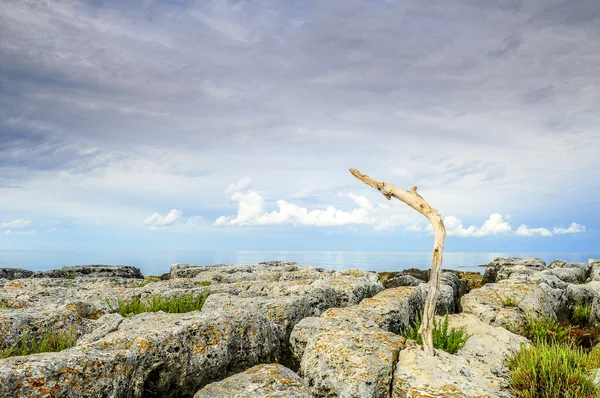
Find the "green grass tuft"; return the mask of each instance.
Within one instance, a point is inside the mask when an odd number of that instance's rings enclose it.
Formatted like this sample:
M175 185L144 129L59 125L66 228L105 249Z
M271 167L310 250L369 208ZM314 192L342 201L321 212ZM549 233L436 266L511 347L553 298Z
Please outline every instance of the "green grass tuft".
M441 325L434 316L434 323L433 338L434 348L440 349L450 354L454 354L463 347L470 336L464 327L458 328L449 328L448 321L448 314L446 314L441 323ZM421 326L421 315L418 315L416 321L407 329L403 336L408 339L415 340L420 344L423 344L421 335L418 331Z
M74 326L72 326L65 331L56 329L53 327L46 327L42 335L38 338L30 339L27 333L23 334L21 339L9 347L0 347L0 358L5 358L13 356L23 356L33 354L49 352L56 352L73 347L76 343L78 335Z
M577 325L582 328L587 327L591 313L591 304L589 303L583 304L579 301L577 301L572 311L571 320L573 324Z
M558 344L567 342L569 339L569 334L572 327L561 325L558 321L551 317L542 316L536 317L530 315L525 317L525 322L523 328L519 328L509 325L504 325L506 329L516 334L519 334L525 337L534 343L545 341L545 342Z
M600 355L593 353L587 354L580 347L576 347L570 344L552 342L547 339L537 339L535 343L528 347L522 346L518 353L508 358L508 367L511 373L510 379L511 387L516 398L549 398L562 397L569 398L600 397L600 389L594 386L593 382L595 371L600 365Z
M146 312L155 312L162 311L168 313L184 313L201 309L210 292L205 292L207 293L195 295L191 293L186 294L181 297L164 298L159 295L150 296L147 300L141 301L140 296L135 296L132 302L126 303L120 300L117 303L117 310L113 309L109 304L112 310L125 317L129 317Z

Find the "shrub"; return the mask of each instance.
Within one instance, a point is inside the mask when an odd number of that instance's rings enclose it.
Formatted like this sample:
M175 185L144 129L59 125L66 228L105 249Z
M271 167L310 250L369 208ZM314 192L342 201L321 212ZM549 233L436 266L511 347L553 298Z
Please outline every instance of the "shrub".
M512 332L523 336L535 343L542 341L553 343L565 343L569 338L570 327L561 325L558 321L551 317L542 316L536 317L529 315L525 319L525 323L522 330L510 325L505 325L506 329Z
M4 358L12 356L21 356L39 353L50 352L57 352L74 346L78 336L74 326L71 327L65 331L56 329L53 327L46 327L43 333L39 338L30 339L26 332L23 334L21 339L9 347L0 348L0 358Z
M520 300L519 300L514 296L510 296L502 297L498 295L501 301L503 307L516 307L523 301L524 297Z
M591 304L587 303L588 304L583 304L579 301L577 301L573 309L571 319L572 323L580 327L584 328L588 324L591 313Z
M117 303L117 307L116 312L125 317L129 317L146 312L156 312L161 311L169 313L183 313L201 309L209 294L207 291L206 293L197 295L191 294L186 294L181 297L164 298L159 295L150 296L146 301L142 302L140 296L135 296L132 302L126 303L120 300ZM110 310L116 311L112 307L109 302Z
M448 314L446 314L440 325L434 316L433 344L435 348L440 349L451 354L455 354L459 349L463 347L470 336L464 327L448 329ZM421 326L421 315L418 315L416 320L411 327L408 328L405 333L405 338L415 340L420 344L423 344L421 335L418 331Z
M600 390L594 386L595 369L600 368L600 356L596 353L587 354L580 348L564 343L559 344L545 339L538 339L529 347L522 346L520 351L513 356L509 356L507 365L511 373L510 380L513 392L517 398L546 398L563 397L567 398L594 397L600 397Z

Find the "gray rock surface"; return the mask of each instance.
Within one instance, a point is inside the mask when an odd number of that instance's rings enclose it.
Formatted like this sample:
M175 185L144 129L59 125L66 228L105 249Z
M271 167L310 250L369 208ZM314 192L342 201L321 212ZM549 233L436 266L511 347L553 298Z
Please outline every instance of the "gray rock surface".
M43 397L50 391L56 396L67 397L159 397L191 396L207 384L262 363L284 362L291 356L288 338L293 328L302 318L320 314L333 305L357 304L382 290L376 274L355 270L338 272L277 262L251 266L195 267L203 269L192 278L176 278L151 282L121 277L32 278L4 281L0 290L0 342L15 342L24 329L35 339L34 325L48 322L67 327L75 326L81 335L75 347L59 352L0 359L0 396ZM115 314L118 301L130 302L137 297L143 301L153 297L180 297L186 294L201 295L209 291L213 293L208 298L202 311L183 314L145 313L128 318Z
M388 398L393 375L394 367L400 351L403 347L404 339L398 335L378 329L368 329L355 331L336 331L323 333L310 340L306 346L299 373L303 378L313 394L318 397Z
M301 378L291 370L279 364L269 364L267 365L259 365L245 371L232 376L219 382L209 384L195 394L193 398L262 398L266 397L279 398L287 398L291 397L300 398L313 398L312 394Z
M590 274L588 280L587 279L588 282L595 281L600 281L600 260L596 259L589 259L588 262L588 266Z
M25 269L19 268L0 268L0 279L4 279L11 280L17 279L28 278L32 276L34 272Z
M493 283L503 279L507 279L514 273L528 274L537 271L541 271L546 269L546 264L542 259L536 258L497 258L488 264L483 279L483 283Z
M435 356L429 356L418 346L412 345L399 352L399 359L395 369L391 391L391 398L429 398L434 397L455 398L512 397L509 393L503 392L487 379L483 371L470 365L466 358L456 355L451 355L443 351L437 350Z

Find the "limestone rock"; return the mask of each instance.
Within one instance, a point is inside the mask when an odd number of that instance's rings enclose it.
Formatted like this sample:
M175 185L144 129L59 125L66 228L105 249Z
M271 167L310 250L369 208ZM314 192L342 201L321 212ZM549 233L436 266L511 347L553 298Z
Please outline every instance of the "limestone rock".
M417 289L413 287L398 287L400 288L388 289L371 298L364 299L360 304L352 306L339 308L331 308L323 313L321 317L333 317L350 319L359 318L372 321L384 330L399 334L408 327L422 307L422 305Z
M493 283L503 279L508 279L513 273L523 273L527 274L536 271L541 271L546 269L546 264L542 259L536 258L497 258L488 264L483 279L483 283Z
M589 282L592 281L600 281L600 260L596 259L589 259L588 262L588 267L590 271L590 275L587 281Z
M365 330L379 328L378 324L371 320L367 320L359 317L353 317L349 318L343 317L330 317L322 316L320 317L308 317L301 320L294 328L290 337L290 344L294 355L297 360L301 360L304 354L305 348L308 342L323 333L354 331L360 332Z
M460 328L464 328L470 336L467 340L465 346L458 351L456 355L464 357L472 367L479 369L484 375L487 381L498 390L508 391L508 379L509 375L506 366L506 359L508 355L514 354L520 350L522 344L528 344L528 339L510 332L504 328L487 324L472 314L460 313L462 314L454 314L449 316L449 327Z
M391 398L454 398L510 397L510 394L500 392L497 387L492 384L478 368L470 366L466 358L456 355L451 355L437 349L434 357L428 355L418 346L410 346L400 352L394 375Z
M463 312L475 315L484 322L498 326L509 324L516 327L523 325L525 314L532 313L556 318L557 316L552 304L548 299L546 292L542 286L512 279L508 279L495 283L487 284L464 295L461 301ZM505 306L504 302L508 299L516 302L517 306Z
M33 275L33 271L26 270L21 268L0 268L0 279L14 280L17 279L28 278L32 276Z
M266 397L281 398L293 397L302 398L313 398L312 394L301 378L295 373L289 369L279 364L269 364L267 365L259 365L249 369L243 373L239 373L219 382L213 383L206 386L195 394L193 398L262 398Z
M404 286L417 286L425 281L418 279L411 275L401 275L394 278L387 280L383 284L386 289Z
M366 397L379 398L389 398L394 366L400 351L403 347L404 339L392 333L375 329L369 329L365 331L328 332L320 334L308 342L302 359L299 373L310 388L313 395L320 397L337 397L360 398Z

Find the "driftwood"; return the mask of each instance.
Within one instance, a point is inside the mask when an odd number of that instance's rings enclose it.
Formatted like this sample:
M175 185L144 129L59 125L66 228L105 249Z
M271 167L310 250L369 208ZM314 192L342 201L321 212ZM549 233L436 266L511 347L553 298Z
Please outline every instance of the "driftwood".
M433 339L433 334L435 310L439 288L439 284L442 262L443 250L446 232L444 224L437 210L429 205L417 192L417 187L415 186L409 191L399 189L389 183L381 182L361 173L356 169L350 169L350 172L359 180L377 189L389 200L394 197L408 205L429 219L432 225L434 234L434 243L428 293L425 304L421 327L419 331L422 337L424 348L429 355L434 356Z

